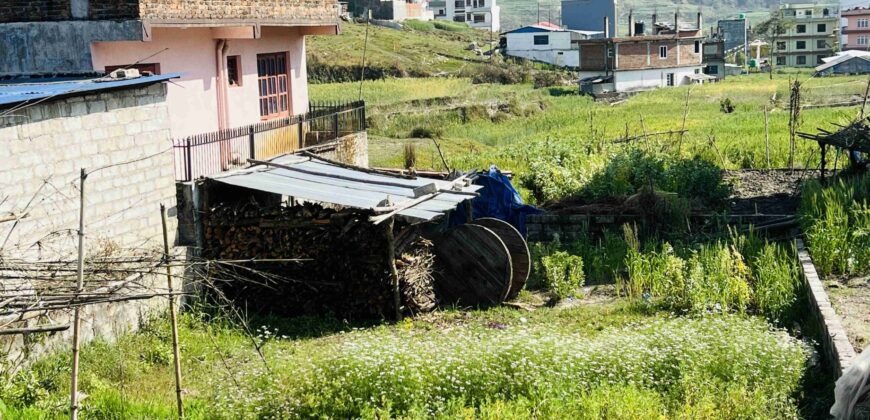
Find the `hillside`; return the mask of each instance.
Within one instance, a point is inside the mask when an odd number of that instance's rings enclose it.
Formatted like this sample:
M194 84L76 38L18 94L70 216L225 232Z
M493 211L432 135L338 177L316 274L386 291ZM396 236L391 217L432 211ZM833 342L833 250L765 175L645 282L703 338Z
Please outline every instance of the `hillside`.
M706 26L714 25L717 20L734 17L741 13L750 11L759 13L751 13L750 18L752 22L762 19L768 10L778 4L778 0L655 0L651 1L643 0L624 0L621 4L619 12L624 26L629 10L633 9L635 13L645 17L657 10L661 14L671 14L677 7L687 20L693 19L692 15L700 10L705 16ZM502 8L501 17L501 24L502 30L508 30L540 20L545 21L549 19L555 23L559 23L561 0L541 0L540 3L532 0L497 0L497 4ZM538 4L540 4L540 15L538 15Z
M423 77L449 73L454 74L466 67L485 58L467 49L473 41L486 50L491 35L487 32L448 22L408 22L404 29L398 30L371 25L368 29L368 45L364 48L366 41L366 25L353 23L342 23L340 36L313 36L308 38L307 49L309 80L314 83L358 80L364 51L366 51L366 79L377 79L388 77Z

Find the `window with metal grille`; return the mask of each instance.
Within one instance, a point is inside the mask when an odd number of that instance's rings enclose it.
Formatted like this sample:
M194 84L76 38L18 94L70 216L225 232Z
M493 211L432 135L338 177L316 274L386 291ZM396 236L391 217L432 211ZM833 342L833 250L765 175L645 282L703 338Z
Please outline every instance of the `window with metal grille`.
M805 65L806 63L806 56L797 56L796 59L796 64L799 65Z
M289 87L287 65L287 52L264 54L258 54L257 56L260 105L260 114L263 119L289 115Z
M823 49L827 48L827 42L824 40L817 40L817 49Z
M776 65L778 65L782 66L786 65L786 57L784 56L780 56L776 57Z
M667 73L666 78L666 80L667 86L675 86L675 74L673 73Z
M827 32L827 28L826 24L818 24L817 27L817 32L822 33L823 33Z

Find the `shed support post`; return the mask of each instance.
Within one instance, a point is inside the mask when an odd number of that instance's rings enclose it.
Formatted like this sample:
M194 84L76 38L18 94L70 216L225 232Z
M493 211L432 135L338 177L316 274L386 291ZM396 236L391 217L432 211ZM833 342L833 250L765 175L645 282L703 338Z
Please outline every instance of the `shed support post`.
M474 218L473 217L473 201L471 200L466 200L464 203L465 206L467 223L469 223L473 222Z
M824 144L820 142L819 145L821 150L820 173L821 180L824 182L825 178L826 166L826 158L827 146Z
M395 252L394 217L390 217L385 224L387 243L387 262L390 272L390 278L392 287L395 311L395 318L397 322L402 319L401 304L401 297L400 282L395 262Z

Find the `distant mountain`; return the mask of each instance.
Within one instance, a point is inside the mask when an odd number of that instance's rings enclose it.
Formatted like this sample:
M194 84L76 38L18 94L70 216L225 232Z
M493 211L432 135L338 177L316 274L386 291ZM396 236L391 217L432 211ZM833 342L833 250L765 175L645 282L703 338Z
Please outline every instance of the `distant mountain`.
M671 16L678 8L681 15L681 19L687 21L694 21L696 12L701 11L704 17L705 27L713 26L718 20L736 17L740 14L749 12L748 17L753 24L766 18L770 10L779 4L779 0L676 0L672 1L654 0L622 0L619 5L620 23L623 28L627 25L627 16L630 10L634 10L635 15L640 19L648 21L653 12L658 12L660 21L668 21L673 18L664 18L664 16ZM561 1L555 0L496 0L496 4L501 7L501 27L503 31L534 23L538 21L549 21L560 24Z

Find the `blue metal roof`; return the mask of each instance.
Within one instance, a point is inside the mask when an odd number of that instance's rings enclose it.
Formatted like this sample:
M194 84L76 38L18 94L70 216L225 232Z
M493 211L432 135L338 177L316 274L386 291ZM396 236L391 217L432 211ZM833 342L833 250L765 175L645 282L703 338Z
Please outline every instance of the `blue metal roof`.
M119 88L132 87L151 84L181 77L181 73L170 73L161 75L144 76L132 79L114 80L106 78L93 78L80 80L46 81L34 83L26 82L7 82L0 85L0 106L8 105L44 99L59 96L64 96L82 94L90 94L100 91Z

